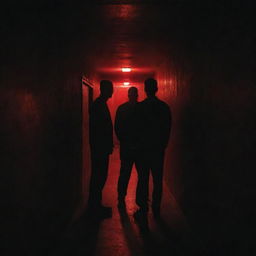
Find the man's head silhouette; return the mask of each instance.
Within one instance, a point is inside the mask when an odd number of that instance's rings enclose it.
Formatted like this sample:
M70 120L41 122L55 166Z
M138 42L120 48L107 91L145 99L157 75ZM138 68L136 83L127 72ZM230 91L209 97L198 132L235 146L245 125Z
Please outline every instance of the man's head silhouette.
M155 96L155 95L158 90L157 82L156 80L152 78L149 78L145 80L144 85L144 90L146 93L148 97L150 97Z
M128 97L130 102L137 102L138 96L138 89L135 87L130 87L128 91Z
M101 80L100 85L100 93L101 97L102 97L107 100L108 99L112 97L113 91L113 85L111 81L107 80Z

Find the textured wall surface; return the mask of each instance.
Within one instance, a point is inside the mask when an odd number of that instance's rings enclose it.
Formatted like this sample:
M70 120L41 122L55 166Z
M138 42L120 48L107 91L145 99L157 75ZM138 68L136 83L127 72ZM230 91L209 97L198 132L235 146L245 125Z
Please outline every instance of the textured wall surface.
M55 230L67 223L73 213L73 209L77 202L78 192L78 176L81 171L81 94L78 81L61 77L57 78L44 77L46 85L35 80L26 81L20 75L18 84L16 80L8 84L8 88L1 89L1 114L2 118L1 131L1 171L2 176L1 183L3 190L1 194L1 204L3 211L3 227L7 235L16 236L25 241L34 236L44 236L44 229L50 237L49 230ZM12 239L7 237L8 242L12 243Z
M82 127L81 82L81 77L71 68L70 63L74 64L68 55L68 51L63 51L58 43L44 35L40 39L45 43L39 43L38 33L29 31L30 27L21 27L22 22L14 31L9 31L9 37L4 41L6 50L1 61L2 68L1 73L0 101L1 123L0 127L1 141L1 179L0 183L1 191L1 234L3 246L15 250L25 251L29 248L47 248L48 241L54 240L56 235L70 220L78 201L80 190L79 186L81 170Z
M171 106L173 117L173 128L166 158L165 177L167 183L193 226L195 231L199 233L208 246L218 253L239 253L252 251L252 230L250 226L253 222L253 215L256 207L252 204L252 197L255 193L254 182L251 169L254 164L253 155L255 122L252 118L255 114L255 79L252 71L253 67L253 57L251 45L246 38L241 38L237 33L237 40L231 47L225 39L215 42L210 42L204 38L202 45L208 45L211 50L195 46L169 57L170 61L160 67L157 73L160 88L159 97L165 100ZM241 63L247 63L247 68L241 67Z

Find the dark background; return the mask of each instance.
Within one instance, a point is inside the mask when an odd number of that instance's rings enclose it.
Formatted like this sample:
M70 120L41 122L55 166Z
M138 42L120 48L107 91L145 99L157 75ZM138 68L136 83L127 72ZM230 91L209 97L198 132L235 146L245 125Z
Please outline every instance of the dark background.
M202 239L212 255L252 255L255 250L253 236L255 220L255 149L255 25L255 4L251 1L177 1L143 1L141 15L136 24L137 31L129 34L134 44L133 54L140 53L138 45L145 45L149 48L162 48L164 52L148 55L148 49L133 62L143 66L143 62L154 62L154 54L158 63L153 67L159 80L168 80L170 76L175 77L176 91L161 88L159 95L171 105L174 117L172 140L168 153L165 179L193 229ZM82 100L81 77L84 73L93 78L96 74L97 62L111 47L112 28L102 14L102 2L118 2L114 1L100 1L96 4L89 4L83 1L11 1L1 3L1 23L0 124L0 161L1 173L0 184L1 210L0 217L2 249L9 251L16 250L25 255L32 255L37 248L44 256L71 221L83 198L81 185L82 161ZM113 59L107 55L108 63L115 62L118 56L114 55ZM135 4L139 1L122 1Z

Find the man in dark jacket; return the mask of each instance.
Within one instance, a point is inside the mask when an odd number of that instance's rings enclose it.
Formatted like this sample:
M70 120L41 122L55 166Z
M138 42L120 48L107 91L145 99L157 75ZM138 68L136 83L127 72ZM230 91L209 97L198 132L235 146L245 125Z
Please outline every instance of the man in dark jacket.
M105 80L100 81L100 95L92 104L90 108L89 115L89 136L91 152L91 174L89 194L88 205L89 210L94 214L99 214L104 216L111 214L111 208L102 206L101 204L102 196L102 191L104 186L107 179L108 172L109 156L113 151L113 126L109 110L107 104L107 100L112 97L113 91L113 85L111 81Z
M136 125L135 114L138 96L138 91L136 87L131 87L128 91L128 95L129 101L119 106L116 113L115 124L115 131L118 138L120 142L120 157L121 163L120 174L118 182L118 207L125 207L125 198L130 177L132 169L134 163L137 164L136 160L137 154L136 139L135 134L136 136Z
M159 217L162 194L163 168L164 162L164 156L165 150L168 144L171 127L171 114L169 106L164 102L158 99L155 95L158 89L157 82L154 78L146 79L144 88L147 98L138 104L138 139L140 147L140 162L138 170L138 182L136 194L136 202L140 209L135 213L134 217L145 216L148 210L148 189L150 169L152 175L153 181L152 210L155 217Z

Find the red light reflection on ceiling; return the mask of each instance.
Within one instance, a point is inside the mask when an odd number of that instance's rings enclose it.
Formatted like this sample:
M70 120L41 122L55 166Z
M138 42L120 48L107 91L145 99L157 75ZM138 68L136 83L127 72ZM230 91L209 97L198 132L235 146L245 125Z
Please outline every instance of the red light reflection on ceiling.
M114 87L119 88L128 88L132 86L135 86L135 84L131 85L131 83L129 82L115 82L114 85Z
M140 9L138 5L124 4L115 4L111 5L108 5L104 6L104 16L108 18L109 19L116 19L127 20L131 20L137 17L139 14Z
M150 67L141 67L133 68L135 67L131 68L125 67L121 68L107 67L101 67L96 69L100 73L121 73L119 72L126 73L142 73L140 74L150 73L154 72L154 69ZM130 71L123 71L123 69L130 69Z

